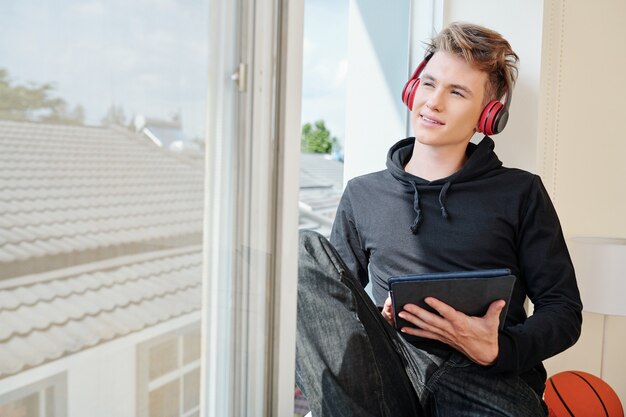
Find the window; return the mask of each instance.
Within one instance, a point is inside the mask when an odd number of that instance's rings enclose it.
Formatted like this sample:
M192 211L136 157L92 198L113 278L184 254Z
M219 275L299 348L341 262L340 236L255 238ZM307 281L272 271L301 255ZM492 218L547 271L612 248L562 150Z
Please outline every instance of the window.
M66 371L68 384L67 410L73 415L92 417L157 413L194 416L198 412L199 354L209 369L202 384L203 414L218 416L245 415L248 409L279 416L293 409L293 342L295 331L294 240L297 226L297 140L299 127L302 6L297 0L88 1L26 2L0 1L0 166L0 396L41 376ZM199 335L170 334L198 320L203 307L203 352L195 343ZM154 350L137 353L147 340L155 341ZM142 369L143 386L135 379Z
M301 140L299 205L300 209L300 229L310 229L329 237L336 210L343 190L346 85L348 45L348 1L323 2L316 0L305 0L303 55L302 134Z
M0 417L64 417L67 415L66 408L66 386L65 375L62 374L19 389L7 394L0 396Z
M138 397L137 417L199 417L200 395L200 327L198 323L194 325L144 343L138 347L137 357L138 369L137 387Z
M0 397L12 389L27 390L31 382L63 371L67 378L67 412L79 417L134 416L137 408L136 378L138 345L200 320L202 298L202 254L204 211L205 148L210 32L209 0L170 1L66 0L51 2L0 1L0 138ZM198 335L155 349L150 390L153 410L160 409L161 393L177 392L179 415L191 416L198 412L199 348L191 345ZM41 417L52 405L44 388L16 397L11 407Z

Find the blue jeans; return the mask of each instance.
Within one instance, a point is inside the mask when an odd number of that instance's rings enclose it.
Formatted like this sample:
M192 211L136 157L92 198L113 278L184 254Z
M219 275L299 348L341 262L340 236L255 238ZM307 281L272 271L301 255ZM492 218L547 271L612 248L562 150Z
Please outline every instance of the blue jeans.
M296 363L296 382L308 399L314 417L337 416L394 416L513 416L526 417L547 416L545 404L525 382L515 375L490 375L459 352L437 354L418 349L404 340L396 330L388 324L358 282L352 277L334 248L323 236L311 231L301 231L300 238Z

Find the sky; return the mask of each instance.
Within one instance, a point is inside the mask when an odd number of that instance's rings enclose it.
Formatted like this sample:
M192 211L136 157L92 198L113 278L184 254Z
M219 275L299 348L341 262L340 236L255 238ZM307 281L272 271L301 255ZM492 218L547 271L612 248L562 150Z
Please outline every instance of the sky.
M127 120L136 115L168 119L180 112L185 133L191 138L204 136L206 115L209 21L209 0L3 0L0 4L0 67L7 70L14 85L33 83L38 85L51 82L55 85L55 96L63 98L71 108L79 104L85 108L87 124L98 125L111 105L122 106ZM344 128L348 0L305 0L302 123L325 120L333 135L343 140Z
M342 144L345 134L345 108L346 78L348 67L347 53L348 43L348 0L305 0L305 15L303 61L303 82L302 123L324 120L332 135L336 136Z
M53 82L56 87L55 94L68 102L70 108L80 104L86 109L86 123L98 125L112 104L123 107L127 120L137 114L167 119L176 113L181 112L183 125L190 138L203 135L207 88L206 71L208 64L208 0L64 0L48 1L26 0L3 0L0 4L0 67L7 69L14 84Z

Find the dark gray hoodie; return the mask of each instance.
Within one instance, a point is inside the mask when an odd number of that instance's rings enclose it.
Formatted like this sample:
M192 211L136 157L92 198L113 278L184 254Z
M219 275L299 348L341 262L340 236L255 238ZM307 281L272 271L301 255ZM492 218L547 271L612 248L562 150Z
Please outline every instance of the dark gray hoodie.
M402 139L389 150L387 169L350 180L340 203L331 236L331 241L356 279L364 286L371 280L375 302L382 306L388 294L387 278L396 275L502 268L508 268L518 278L509 307L505 325L499 336L499 356L495 365L490 367L491 371L521 374L541 396L546 373L540 362L570 347L579 338L582 320L582 306L573 268L557 216L549 197L539 177L518 169L505 168L494 152L494 141L486 136L478 145L470 143L466 151L468 159L461 169L448 177L433 181L428 181L403 171L413 152L414 138ZM534 303L534 314L528 319L523 305L527 295Z

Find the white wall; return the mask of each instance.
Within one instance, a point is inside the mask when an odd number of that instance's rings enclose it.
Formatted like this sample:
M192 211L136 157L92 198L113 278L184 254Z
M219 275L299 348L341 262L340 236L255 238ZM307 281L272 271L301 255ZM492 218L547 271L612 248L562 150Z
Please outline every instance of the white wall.
M539 96L539 86L541 67L542 26L543 14L543 0L510 0L506 1L488 0L449 0L444 2L443 13L444 24L454 21L465 21L483 25L499 32L509 41L513 49L520 56L519 78L513 93L508 124L504 132L493 137L496 144L496 152L505 166L522 168L532 172L536 172L536 150ZM482 133L476 136L482 137Z
M350 0L348 47L348 74L346 88L346 125L344 182L355 176L385 168L386 154L391 145L406 136L406 111L401 99L401 92L408 78L409 0L396 0L382 4L375 0Z
M85 356L83 361L75 363L73 367L68 371L67 381L68 395L68 417L82 416L99 417L124 417L136 415L136 367L135 363L136 353L135 345L117 350L109 349L94 361L94 356Z
M626 80L623 75L623 69L626 65L626 27L622 24L626 17L626 3L622 0L602 0L591 2L580 2L569 0L554 0L546 3L544 14L544 42L538 151L538 160L541 173L557 209L565 232L568 236L597 236L626 238L626 196L624 183L626 176L624 129L620 122L623 115L623 99L626 95ZM579 369L600 376L611 385L626 405L626 317L606 316L584 312L583 334L576 346L546 363L551 373L567 369Z

